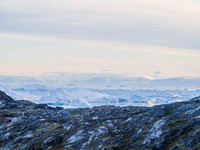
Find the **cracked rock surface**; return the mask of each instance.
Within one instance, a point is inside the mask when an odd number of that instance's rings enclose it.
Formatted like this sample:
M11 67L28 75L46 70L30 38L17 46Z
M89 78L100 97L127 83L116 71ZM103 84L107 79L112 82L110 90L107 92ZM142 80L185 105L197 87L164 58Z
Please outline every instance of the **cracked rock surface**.
M200 149L200 97L194 98L188 101L150 107L138 107L130 106L126 107L108 106L95 107L91 108L73 109L64 109L60 107L52 108L45 104L37 104L24 100L14 100L1 91L0 92L0 150L44 150L48 149L57 150L96 150L100 149L105 150L138 150L142 149L155 150L163 150Z

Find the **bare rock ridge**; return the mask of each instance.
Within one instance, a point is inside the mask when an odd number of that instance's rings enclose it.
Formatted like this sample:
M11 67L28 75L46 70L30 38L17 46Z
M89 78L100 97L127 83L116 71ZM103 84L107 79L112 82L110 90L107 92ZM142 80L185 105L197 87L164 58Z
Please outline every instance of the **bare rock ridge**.
M155 150L163 150L200 149L200 97L194 98L188 101L173 103L166 105L162 105L151 107L137 107L131 106L127 107L105 106L80 109L64 109L60 107L54 108L44 104L37 104L23 100L14 101L11 97L7 96L4 92L0 91L0 150L44 150L48 149L57 150L101 150L138 150L142 149Z
M13 101L13 100L10 96L6 95L3 91L0 91L0 100L4 100Z

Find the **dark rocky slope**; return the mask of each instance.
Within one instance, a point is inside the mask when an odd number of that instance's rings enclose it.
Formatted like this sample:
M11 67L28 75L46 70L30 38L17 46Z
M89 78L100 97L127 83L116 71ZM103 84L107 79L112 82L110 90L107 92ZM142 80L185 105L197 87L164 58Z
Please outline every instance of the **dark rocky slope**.
M147 149L157 149L162 150L169 149L173 150L184 149L200 149L200 97L195 98L185 102L182 102L165 105L156 106L148 108L144 107L122 107L106 106L81 109L71 109L53 108L43 104L36 104L25 100L15 101L4 93L0 91L0 150L11 150L15 149L20 150L49 149L56 150L60 150L64 149L69 150L83 150L110 149L121 150L132 149L136 150Z

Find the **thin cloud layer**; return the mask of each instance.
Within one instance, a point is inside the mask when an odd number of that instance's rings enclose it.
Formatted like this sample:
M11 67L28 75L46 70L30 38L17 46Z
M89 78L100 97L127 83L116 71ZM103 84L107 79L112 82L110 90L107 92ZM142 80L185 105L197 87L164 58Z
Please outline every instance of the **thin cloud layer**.
M119 0L103 0L99 1L95 0L76 0L72 1L66 0L62 0L58 1L54 0L49 1L45 0L41 1L37 0L32 0L28 1L22 0L2 0L0 3L1 18L2 22L0 26L1 31L26 33L48 35L68 38L85 39L108 40L134 43L139 44L147 44L171 47L188 48L199 48L200 33L199 29L200 23L200 2L193 0L170 0L166 1L162 0L129 0L125 1Z

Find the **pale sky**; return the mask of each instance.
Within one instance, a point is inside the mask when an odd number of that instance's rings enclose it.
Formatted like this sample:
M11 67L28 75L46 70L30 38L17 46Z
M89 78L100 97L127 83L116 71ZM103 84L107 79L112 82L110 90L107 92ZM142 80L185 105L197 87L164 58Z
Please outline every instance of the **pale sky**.
M0 75L39 75L48 72L96 73L103 73L106 69L110 73L132 73L139 75L150 77L155 75L159 78L187 76L194 77L200 77L200 8L200 0L194 0L117 0L41 0L0 0Z

